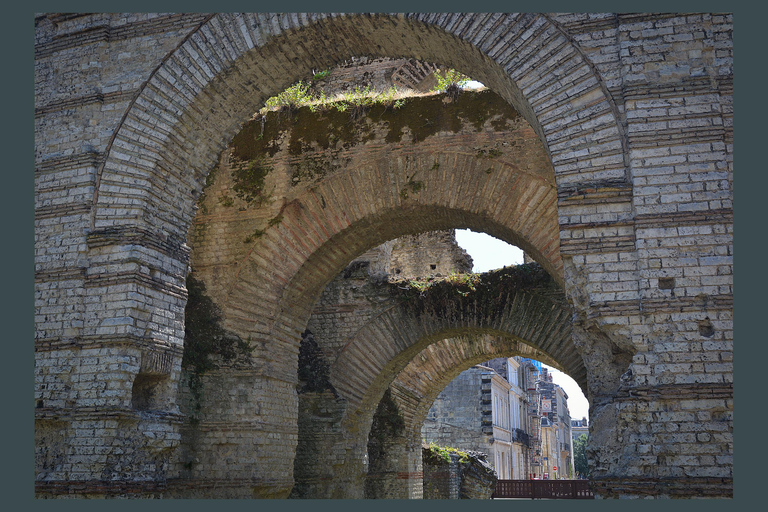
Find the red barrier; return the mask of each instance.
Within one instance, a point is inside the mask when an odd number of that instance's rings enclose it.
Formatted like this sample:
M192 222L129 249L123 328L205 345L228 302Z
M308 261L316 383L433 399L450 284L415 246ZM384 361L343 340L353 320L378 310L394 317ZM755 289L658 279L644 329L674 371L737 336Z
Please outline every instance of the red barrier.
M492 498L518 498L541 499L594 499L594 495L590 487L588 480L498 480Z

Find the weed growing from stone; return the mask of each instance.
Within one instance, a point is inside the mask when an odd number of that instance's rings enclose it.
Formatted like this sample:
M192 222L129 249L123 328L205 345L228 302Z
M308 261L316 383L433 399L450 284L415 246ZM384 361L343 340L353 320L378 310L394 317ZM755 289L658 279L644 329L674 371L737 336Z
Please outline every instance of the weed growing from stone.
M461 451L456 448L450 447L442 447L433 442L430 442L427 448L436 456L441 458L450 464L451 458L450 454L455 454L459 456L459 463L465 463L469 462L469 456L467 452Z
M401 92L394 86L383 92L377 93L370 87L361 88L356 86L352 91L344 92L331 97L322 92L318 95L312 93L309 84L300 81L282 92L266 100L265 105L259 112L263 117L268 111L279 111L286 110L293 111L303 106L307 106L312 112L322 112L335 109L341 112L349 112L352 119L357 119L361 117L373 106L378 104L397 109L405 105L405 98L415 94Z
M331 70L330 69L326 69L321 71L320 71L313 74L313 80L320 80L324 79L330 74Z
M446 93L447 96L452 100L456 100L462 89L471 79L467 76L453 69L449 69L445 70L439 70L435 71L434 75L437 81L436 85L433 89L433 91Z

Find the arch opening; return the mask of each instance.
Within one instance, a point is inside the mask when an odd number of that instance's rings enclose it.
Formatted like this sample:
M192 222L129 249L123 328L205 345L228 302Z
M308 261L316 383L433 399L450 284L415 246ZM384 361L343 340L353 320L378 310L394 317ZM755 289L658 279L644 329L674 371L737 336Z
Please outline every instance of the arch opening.
M555 277L552 290L559 290L561 267L558 246L556 200L551 165L538 137L515 111L501 105L492 92L466 93L447 103L439 96L409 99L401 112L441 112L446 127L432 128L406 142L402 140L409 126L392 136L392 118L380 124L387 108L371 112L356 125L363 137L339 131L339 143L293 136L306 123L329 118L306 107L294 111L293 125L281 117L266 119L263 133L260 121L246 125L223 156L206 189L192 234L194 275L207 282L216 302L222 305L225 326L254 347L253 374L279 379L286 387L297 381L290 373L300 355L300 339L323 288L357 255L392 238L434 230L466 227L486 231L522 247L538 258ZM383 380L375 385L359 382L366 395L363 409L345 385L358 379L352 376L339 380L341 373L332 367L328 379L313 397L298 395L298 464L294 463L294 496L321 494L327 498L362 487L358 461L346 452L359 452L364 445L373 412L388 384ZM354 433L352 447L333 447L348 464L334 476L345 489L312 488L310 466L301 452L317 453L318 441L301 434L307 427L300 413L318 407L336 411L331 423ZM498 104L497 110L469 119L466 108L475 98L477 94L485 108ZM407 357L402 354L380 370L390 372L403 364ZM562 314L548 326L561 331L570 315ZM462 331L450 327L434 335L434 339ZM579 365L576 352L563 356L571 365ZM357 484L336 477L345 471ZM350 119L345 116L341 126L347 131ZM505 332L503 326L480 329ZM338 357L355 359L342 349ZM339 408L337 392L347 401ZM429 271L438 271L437 263L431 263ZM268 137L270 127L279 129Z
M465 452L461 466L473 467L466 477L461 477L460 496L467 498L489 498L496 478L508 480L526 480L530 478L575 478L571 434L571 418L567 405L567 395L547 374L547 369L532 358L515 356L515 344L488 352L489 360L482 361L482 354L455 350L463 344L461 337L434 344L414 358L387 389L375 413L368 442L369 471L366 480L366 496L373 498L416 498L435 499L456 498L459 490L451 487L445 479L450 471L457 472L456 479L468 469L449 469L434 453L445 455L444 448Z
M486 318L474 321L445 302L445 291L452 287L456 298L469 297L475 311L484 309L484 300L469 295L486 285L480 276L455 274L455 270L468 271L472 266L466 253L458 247L451 231L405 237L377 247L351 263L325 290L312 315L306 333L323 346L328 378L321 393L299 395L300 415L310 415L323 403L324 410L335 409L334 428L343 430L348 434L328 433L328 423L305 421L299 433L299 447L295 464L296 484L293 497L338 497L363 496L343 494L343 489L366 489L370 497L381 496L376 486L388 479L376 466L382 460L368 454L367 446L372 437L382 439L380 433L397 429L397 423L376 422L374 413L391 390L392 379L430 346L447 338L465 339L465 352L481 351L483 355L475 356L479 362L507 350L531 354L560 367L546 352L538 351L521 342L539 328L546 333L542 338L559 338L552 326L561 321L566 332L571 313L565 311L560 320L538 321L530 297L526 302L531 330L509 337L509 326L503 327ZM438 321L426 312L416 320L406 318L420 309L411 304L401 310L396 302L393 307L386 304L394 292L385 290L381 301L371 289L388 287L400 290L412 286L412 297L423 300L431 294L440 302ZM425 261L451 261L454 269L438 269L449 275L424 277ZM475 338L506 339L504 349L482 352L483 343L475 343ZM541 280L548 283L546 294L562 295L556 283L539 268ZM351 316L366 308L359 303L362 297L376 311L362 321ZM324 454L331 454L335 460L344 459L344 465L322 464ZM401 484L411 486L410 498L419 488L410 478L402 479ZM372 463L378 484L365 483ZM496 290L490 302L502 303L505 299L501 290ZM499 317L513 318L512 323L520 321L521 315L499 312ZM535 266L526 265L519 272L536 273ZM516 273L514 268L497 271L509 277ZM556 349L556 356L563 362L566 356L562 349ZM333 340L336 333L347 333L339 342ZM572 351L570 363L574 364L579 356ZM407 255L414 257L416 264L407 264ZM339 317L341 311L346 312L347 322ZM414 447L402 453L416 453ZM400 467L400 477L408 473ZM394 270L396 266L403 271L398 275ZM508 302L517 301L506 296ZM414 340L405 341L412 334Z

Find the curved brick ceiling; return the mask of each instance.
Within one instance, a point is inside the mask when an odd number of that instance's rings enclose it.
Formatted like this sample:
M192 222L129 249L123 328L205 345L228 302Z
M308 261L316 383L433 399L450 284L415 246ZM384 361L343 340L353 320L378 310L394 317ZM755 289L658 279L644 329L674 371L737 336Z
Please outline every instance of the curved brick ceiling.
M259 120L246 126L234 141L206 190L195 225L193 267L196 275L206 281L214 299L222 306L229 327L244 338L278 340L290 348L295 334L303 331L311 309L324 286L356 256L388 240L408 234L465 226L517 245L540 262L558 284L562 282L562 262L560 258L555 189L546 152L526 122L511 108L505 113L467 119L467 110L475 104L504 103L490 91L480 93L464 93L455 103L444 105L442 96L410 98L400 113L373 109L355 125L344 113L336 126L328 121L329 114L313 113L307 108L300 109L290 123L279 112L268 115L263 133ZM315 139L319 132L338 130L348 138L334 143ZM424 123L423 118L430 118L434 131L420 132L414 128ZM411 115L412 124L393 131L392 124ZM251 195L237 194L247 185ZM257 179L253 178L254 169L261 169Z
M430 345L413 358L390 385L390 389L405 422L406 430L412 438L421 439L421 429L431 406L437 397L448 384L462 372L476 364L499 357L511 357L517 355L538 360L555 367L559 365L547 355L526 344L509 337L477 336L470 340L464 337L445 339ZM585 386L582 378L581 387Z
M483 82L512 104L525 117L543 141L555 167L559 185L575 182L625 177L622 134L616 115L599 79L579 51L546 16L535 14L416 14L413 18L387 15L318 15L217 14L190 36L153 73L125 117L112 142L95 193L94 230L133 224L183 241L194 213L194 201L222 149L265 100L306 75L312 69L324 69L358 54L386 57L410 56L424 61L445 63Z
M586 368L571 340L571 311L562 292L543 271L517 267L484 274L474 290L459 293L447 282L384 310L355 334L330 367L331 381L341 396L349 401L348 418L367 417L372 414L384 392L395 378L407 380L402 372L410 365L416 364L430 353L447 372L465 369L468 361L481 361L504 355L527 354L560 368L586 388ZM438 394L442 387L433 388L430 382L422 392L426 397L436 389ZM436 342L442 351L428 348ZM461 342L444 340L461 336Z

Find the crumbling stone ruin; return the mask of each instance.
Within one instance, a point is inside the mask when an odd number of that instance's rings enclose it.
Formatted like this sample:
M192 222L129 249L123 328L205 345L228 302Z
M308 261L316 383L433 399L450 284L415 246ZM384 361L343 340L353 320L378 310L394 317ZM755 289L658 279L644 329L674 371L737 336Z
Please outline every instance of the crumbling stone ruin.
M39 497L287 498L424 497L420 427L436 394L463 369L492 358L519 355L538 359L573 376L590 399L590 481L597 497L731 497L733 493L733 15L714 13L471 14L55 13L35 15L35 494ZM398 60L396 67L370 75L371 84L399 80L425 90L433 67L457 69L488 87L455 97L431 93L349 110L301 107L254 116L269 98L322 70L341 69L363 54L375 68L380 59ZM471 278L445 275L438 261L396 263L402 272L435 264L440 279L389 281L396 241L461 228L484 232L521 248L536 263ZM188 302L193 295L208 306L200 358L190 358ZM299 368L301 345L311 334L317 347L310 345L308 364ZM190 277L205 287L195 296ZM378 459L369 461L372 440Z
M424 465L424 499L490 499L496 487L497 475L486 459L486 455L478 452L464 452L463 456L455 453L448 454L449 460L437 454L429 447L424 446L422 450L422 457Z

